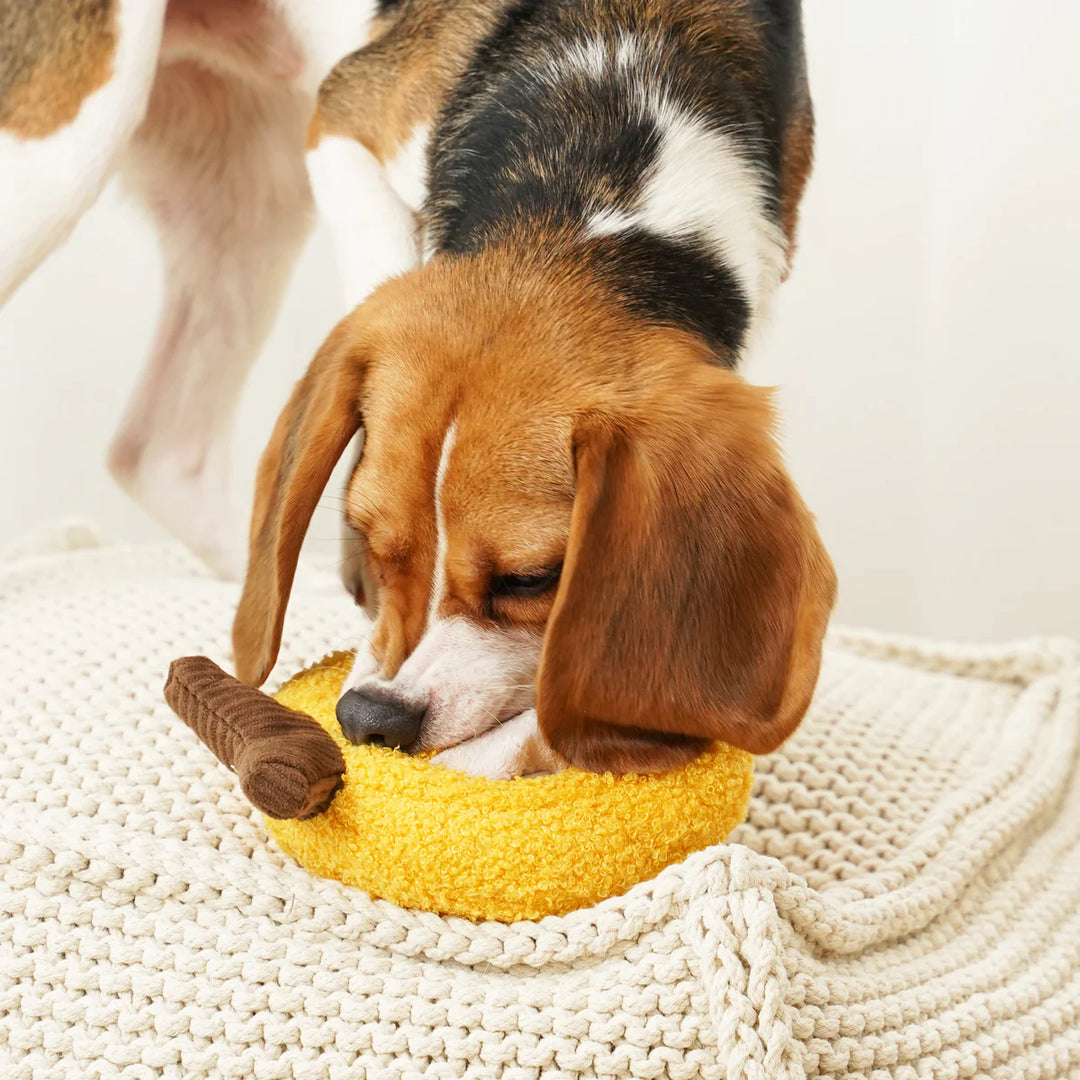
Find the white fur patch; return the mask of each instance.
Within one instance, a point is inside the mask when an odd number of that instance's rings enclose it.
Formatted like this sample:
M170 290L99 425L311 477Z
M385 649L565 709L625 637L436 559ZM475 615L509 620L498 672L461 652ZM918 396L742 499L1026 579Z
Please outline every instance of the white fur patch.
M529 709L495 727L482 735L441 752L432 759L432 763L473 776L498 780L557 772L563 767L563 763L545 742L540 732L535 709Z
M435 621L391 681L379 678L369 649L360 649L348 687L375 686L390 691L398 698L426 711L417 750L442 750L478 737L507 720L535 706L535 675L543 640L540 632L516 628L490 628L459 617Z
M626 228L635 225L666 238L699 238L716 253L737 276L756 319L780 282L786 261L786 245L780 228L767 216L761 178L742 153L736 138L667 103L654 117L662 133L662 144L655 168L644 184L640 206L627 216Z
M385 280L414 268L419 264L420 256L417 222L412 211L392 187L380 162L369 150L355 140L338 136L325 136L307 156L308 172L319 213L332 232L337 249L347 302L350 310L361 302Z
M342 689L342 694L351 689L366 685L378 680L379 665L368 645L370 635L357 650L349 675Z
M437 531L437 538L433 572L433 578L427 617L427 624L429 628L436 619L436 613L446 587L446 560L448 549L448 541L442 501L442 491L451 453L456 439L456 425L451 423L444 437L434 485L434 512Z
M0 128L0 304L54 247L66 238L82 213L95 201L114 168L115 157L124 148L142 118L156 69L166 0L127 0L119 5L117 21L118 41L109 80L85 98L75 119L45 138L24 139Z
M384 165L388 182L404 203L416 213L421 211L427 195L427 151L430 134L430 125L420 124L415 129L408 140L399 148L397 154Z
M592 214L586 222L586 231L589 236L600 236L613 235L627 230L638 224L636 216L632 213L615 208L606 208Z
M438 608L446 593L448 539L442 495L456 440L456 426L452 422L444 435L433 490L436 545L425 634L391 680L383 679L369 647L360 647L345 689L377 686L425 713L417 750L439 750L466 744L532 708L535 703L535 676L543 640L541 632L516 628L492 628L461 617L438 618ZM528 762L532 771L555 767L533 743L508 736L485 743L474 769L468 765L469 756L454 758L451 766L480 775L501 775L508 762ZM525 735L524 723L512 729Z
M662 139L658 158L650 174L644 177L639 202L631 208L607 207L593 211L584 223L588 236L605 236L636 228L670 239L697 239L713 250L735 274L751 307L751 335L779 282L787 262L787 243L781 229L768 213L763 180L736 138L675 101L665 88L665 55L663 39L645 39L635 34L621 34L612 38L594 37L563 46L551 56L541 75L552 82L580 76L597 79L614 77L625 81L627 95L643 116L655 123Z
M547 70L556 79L564 78L571 73L582 74L594 78L600 78L610 65L610 50L604 41L595 38L572 43L548 61Z
M622 33L612 40L597 36L572 42L562 47L549 58L544 70L549 77L557 81L576 74L594 78L602 78L613 69L625 71L643 63L655 54L655 43L646 44L638 34Z

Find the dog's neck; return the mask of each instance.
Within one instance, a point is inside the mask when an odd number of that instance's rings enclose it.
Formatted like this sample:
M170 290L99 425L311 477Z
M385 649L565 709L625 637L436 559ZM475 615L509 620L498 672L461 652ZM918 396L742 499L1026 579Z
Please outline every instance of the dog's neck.
M719 62L698 57L685 33L651 27L626 13L624 25L590 29L589 3L571 17L557 4L519 7L507 13L447 95L432 134L424 221L429 254L463 254L531 234L532 242L556 242L599 271L631 311L647 320L676 326L702 338L721 362L734 366L786 265L788 244L777 219L768 166L734 117L748 113L751 96L732 78L720 89L705 83Z

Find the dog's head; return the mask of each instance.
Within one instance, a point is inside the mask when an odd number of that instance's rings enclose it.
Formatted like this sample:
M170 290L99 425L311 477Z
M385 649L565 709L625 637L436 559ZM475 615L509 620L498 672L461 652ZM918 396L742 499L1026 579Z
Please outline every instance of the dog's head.
M334 330L292 395L259 466L248 575L234 629L237 671L245 681L261 684L274 663L298 555L311 514L339 457L362 427L365 445L347 490L347 515L354 534L351 577L376 620L348 684L360 706L354 738L378 728L387 740L423 750L453 746L535 705L544 737L562 758L589 770L653 771L681 764L718 738L760 754L774 749L800 723L817 678L823 635L836 590L833 570L808 512L779 460L768 395L716 364L696 341L674 330L642 325L605 294L602 285L571 270L483 255L441 260L384 286Z

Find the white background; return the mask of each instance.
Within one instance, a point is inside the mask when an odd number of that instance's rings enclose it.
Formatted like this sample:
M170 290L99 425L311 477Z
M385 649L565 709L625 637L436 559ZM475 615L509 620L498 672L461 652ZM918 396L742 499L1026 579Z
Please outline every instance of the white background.
M1042 632L1080 634L1080 353L1077 336L1080 238L1080 81L1075 60L1080 33L1080 5L1073 0L915 0L889 5L861 0L807 0L806 17L811 80L818 116L817 166L805 203L797 269L780 293L771 332L748 372L754 380L780 384L788 461L818 519L842 581L838 616L846 622L981 641ZM103 466L106 447L149 344L162 289L154 234L119 190L112 189L0 315L0 546L59 516L77 514L99 521L115 538L159 539L159 529L113 485ZM246 506L255 461L284 398L341 308L328 242L317 233L304 253L273 335L248 387L239 418L236 453L239 494ZM331 557L337 525L325 510L313 525L313 551Z

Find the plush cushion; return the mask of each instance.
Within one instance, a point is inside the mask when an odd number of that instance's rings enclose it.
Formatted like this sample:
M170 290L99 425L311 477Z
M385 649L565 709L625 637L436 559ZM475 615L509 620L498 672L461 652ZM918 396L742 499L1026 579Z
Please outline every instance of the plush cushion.
M731 838L596 906L536 922L480 923L407 910L305 871L275 845L230 773L218 766L160 700L169 659L200 651L225 660L236 588L211 580L173 548L106 548L20 561L0 573L0 913L0 1074L5 1080L197 1078L606 1077L790 1080L806 1077L1071 1077L1080 1075L1080 653L1071 643L1035 641L999 648L965 648L846 632L831 635L819 691L805 725L779 753L759 760L748 819ZM302 586L287 622L278 680L363 632L362 616L349 606Z

